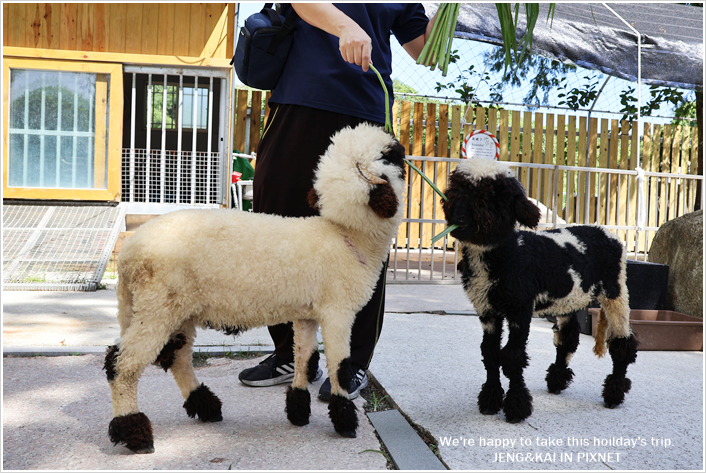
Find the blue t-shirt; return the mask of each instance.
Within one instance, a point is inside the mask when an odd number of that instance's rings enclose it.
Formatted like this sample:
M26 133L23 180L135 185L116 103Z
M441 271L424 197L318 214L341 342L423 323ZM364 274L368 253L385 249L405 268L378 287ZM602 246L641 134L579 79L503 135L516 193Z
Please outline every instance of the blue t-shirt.
M378 78L371 69L364 73L360 66L346 62L340 54L338 38L299 19L294 26L293 45L281 77L271 96L272 103L302 105L314 108L345 114L381 123L385 122L384 93ZM352 19L369 35L372 41L372 62L383 78L388 88L391 107L393 92L391 73L391 59L390 32L402 45L424 34L428 21L422 4L394 3L336 3L335 6ZM285 4L281 12L285 17L291 10L291 5Z

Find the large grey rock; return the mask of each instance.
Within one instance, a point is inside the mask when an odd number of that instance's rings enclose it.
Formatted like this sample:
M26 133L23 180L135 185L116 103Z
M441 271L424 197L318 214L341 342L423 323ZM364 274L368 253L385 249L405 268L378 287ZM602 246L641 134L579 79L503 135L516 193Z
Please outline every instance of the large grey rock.
M667 309L683 313L689 315L703 318L703 211L700 210L675 219L664 224L657 232L651 246L649 253L649 261L669 265L669 277L667 297Z

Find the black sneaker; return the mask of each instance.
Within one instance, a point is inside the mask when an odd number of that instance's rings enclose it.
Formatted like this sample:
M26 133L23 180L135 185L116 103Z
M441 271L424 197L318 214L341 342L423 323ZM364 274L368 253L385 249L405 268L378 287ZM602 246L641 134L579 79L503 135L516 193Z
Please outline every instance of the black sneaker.
M349 399L354 399L358 397L361 390L368 386L369 382L365 369L357 369L353 368L354 372L348 389ZM319 399L325 402L329 402L331 395L331 387L330 378L327 378L322 385L319 391L318 396Z
M279 358L276 354L272 354L255 367L246 369L240 372L238 378L244 384L255 387L260 387L271 386L291 382L294 377L294 362L285 362ZM315 380L319 379L323 373L321 369L317 369Z

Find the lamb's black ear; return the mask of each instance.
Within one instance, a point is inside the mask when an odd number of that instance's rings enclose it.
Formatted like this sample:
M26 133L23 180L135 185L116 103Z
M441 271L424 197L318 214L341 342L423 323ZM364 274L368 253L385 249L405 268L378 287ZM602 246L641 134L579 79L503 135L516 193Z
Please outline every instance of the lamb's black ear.
M384 153L384 157L393 164L399 167L401 171L401 176L403 179L406 178L406 168L404 160L405 158L405 150L404 146L395 139L395 140L391 147Z
M307 196L307 201L309 206L314 209L317 210L319 209L318 202L318 195L315 189L311 188Z
M374 212L381 218L387 219L394 217L397 212L399 203L396 195L392 187L389 183L374 185L369 194L369 205ZM383 179L387 179L386 176L382 176Z
M518 222L525 227L533 229L537 227L541 217L541 211L537 206L528 199L521 185L518 181L514 181L517 183L517 192L515 198L514 208L515 212L515 217Z

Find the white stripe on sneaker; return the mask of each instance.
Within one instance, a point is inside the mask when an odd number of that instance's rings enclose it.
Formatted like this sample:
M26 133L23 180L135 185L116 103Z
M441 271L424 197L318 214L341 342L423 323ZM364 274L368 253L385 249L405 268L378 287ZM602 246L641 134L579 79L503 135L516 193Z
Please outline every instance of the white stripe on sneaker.
M286 375L294 373L294 367L289 364L285 364L280 366L275 369L278 372L283 375Z

